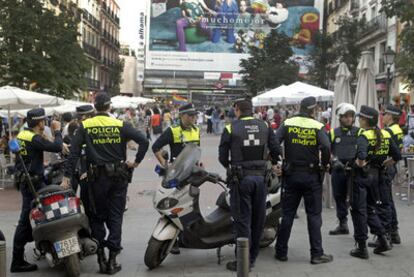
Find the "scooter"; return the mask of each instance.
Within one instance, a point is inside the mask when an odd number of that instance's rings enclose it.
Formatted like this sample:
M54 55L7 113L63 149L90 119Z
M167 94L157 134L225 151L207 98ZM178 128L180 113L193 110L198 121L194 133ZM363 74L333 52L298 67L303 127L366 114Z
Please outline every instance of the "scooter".
M84 212L82 203L72 190L64 190L59 185L53 184L49 184L40 190L36 191L33 185L31 176L30 176L19 152L20 149L17 140L12 140L9 144L10 149L15 153L18 159L20 159L29 188L34 197L30 214L30 220L32 228L32 233L37 251L40 252L39 257L45 257L50 267L53 267L59 264L64 264L67 276L72 277L76 277L80 275L80 260L86 256L95 254L98 246L96 241L91 239L88 219ZM52 181L57 177L54 170L63 163L59 163L51 166L46 172L45 180Z
M201 150L196 144L188 144L167 170L157 165L156 171L163 179L154 196L153 201L154 206L161 216L156 225L147 246L144 261L149 270L159 266L169 254L177 238L181 248L204 249L217 249L218 264L221 264L221 247L235 243L229 201L229 192L224 182L218 174L208 172L198 165L201 157ZM281 187L277 185L269 190L266 202L266 221L261 243L261 247L268 247L276 238L281 212L280 200L281 196ZM216 202L217 208L206 217L201 214L199 204L200 188L205 182L209 182L220 185L224 190L219 196Z

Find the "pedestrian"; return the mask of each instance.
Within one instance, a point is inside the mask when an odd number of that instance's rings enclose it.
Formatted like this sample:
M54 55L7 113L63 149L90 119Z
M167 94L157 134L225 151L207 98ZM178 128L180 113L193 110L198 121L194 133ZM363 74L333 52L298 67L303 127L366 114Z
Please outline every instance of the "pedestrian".
M179 124L171 126L164 131L160 137L156 140L152 146L152 149L157 159L161 165L167 167L168 161L164 159L162 152L162 148L168 144L170 148L170 162L173 162L175 158L179 155L184 148L187 143L194 143L200 146L200 129L195 125L198 112L197 112L193 104L189 103L180 107L179 112L180 119ZM171 250L171 254L180 254L179 246L177 241Z
M62 135L64 138L67 134L68 136L68 128L70 123L73 122L73 116L71 112L65 112L67 113L63 113L62 116L63 128Z
M348 221L348 205L347 201L349 194L348 192L352 185L352 172L349 170L353 165L355 161L356 151L356 147L355 147L358 136L364 131L354 125L355 121L356 109L354 105L346 103L340 103L336 109L336 115L339 121L340 126L330 131L332 159L331 176L331 181L336 207L336 214L339 224L334 230L329 231L329 235L344 235L349 234Z
M408 133L409 133L414 131L414 105L410 105L410 113L408 113L406 123L407 121L407 125Z
M147 140L151 141L151 118L152 114L150 109L146 109L145 111L144 122L144 126L146 134L146 136Z
M318 264L331 262L333 259L332 255L325 254L322 245L321 227L322 223L322 183L324 171L328 169L330 158L330 146L329 139L324 129L324 125L314 119L317 105L315 97L307 97L302 100L300 106L300 113L286 120L281 126L276 133L276 140L279 144L284 142L285 148L285 162L283 168L282 211L282 219L275 248L275 258L280 261L288 261L288 244L294 219L301 200L303 197L306 211L310 244L311 264Z
M85 149L88 172L88 186L94 199L93 203L95 211L91 214L90 221L92 235L98 242L97 254L100 273L113 274L121 270L121 265L117 263L116 258L122 249L121 244L123 215L126 203L127 186L132 176L132 170L140 164L144 157L149 145L148 141L142 133L135 129L129 124L114 118L109 115L111 104L110 97L105 93L98 93L95 99L95 108L98 112L95 116L85 120L81 123L72 142L68 162L65 167L63 180L61 186L66 189L70 186L70 177L75 173L77 164L82 152L82 145L86 144ZM134 140L139 146L134 162L127 161L126 146L129 139ZM105 247L109 249L109 259L106 258ZM106 234L105 224L109 231L108 238Z
M17 139L21 149L20 154L32 180L34 188L37 191L46 186L44 182L44 151L57 153L62 151L62 145L61 124L57 121L52 121L51 128L54 134L54 141L52 142L43 137L46 116L44 108L37 108L27 111L27 118L28 128L26 128L17 135ZM37 270L37 265L28 263L24 258L25 246L27 243L33 241L32 233L32 229L29 217L34 197L31 192L29 185L25 178L23 182L19 185L22 196L22 206L19 220L15 231L13 243L13 256L10 270L12 273L17 272L27 272ZM18 158L16 162L16 167L19 172L24 172L23 166Z
M387 201L389 201L391 212L391 218L387 218L387 214L383 210L379 209L379 216L382 221L383 225L388 222L389 224L387 232L389 233L392 244L401 244L401 239L398 230L398 219L394 201L393 199L392 186L393 180L398 173L396 165L393 165L386 168L386 187L385 197L388 197ZM383 121L385 126L385 130L388 132L401 152L403 148L403 139L404 135L399 123L401 115L401 110L397 107L392 105L388 105L385 110Z
M162 132L162 119L160 110L156 107L155 107L153 111L154 111L153 115L151 117L151 128L155 137L158 137Z
M213 108L209 108L206 112L207 126L207 134L209 134L213 133L213 125L212 120Z
M269 152L271 156L272 164L276 165L279 158L280 151L275 139L274 133L264 121L252 117L252 104L250 99L240 99L235 101L235 114L238 119L227 125L221 137L219 148L219 161L227 170L231 172L230 184L230 199L231 213L233 220L235 239L242 237L249 238L250 268L253 268L260 249L260 241L263 233L266 215L266 203L267 187L264 181L266 162ZM233 271L237 271L237 261L232 261L226 264L228 270Z
M385 176L384 167L389 166L401 159L400 151L388 132L378 128L379 112L373 108L363 105L360 110L359 115L359 124L364 130L357 140L357 151L354 174L355 175L353 185L351 203L351 212L354 228L354 238L356 242L356 248L349 252L351 256L363 259L368 259L369 255L366 246L366 241L368 238L368 225L372 233L378 237L378 243L374 250L374 254L379 254L392 249L386 235L386 230L382 224L376 211L378 205L382 205L382 208L388 210L385 206L389 203L381 203L381 195L384 191Z

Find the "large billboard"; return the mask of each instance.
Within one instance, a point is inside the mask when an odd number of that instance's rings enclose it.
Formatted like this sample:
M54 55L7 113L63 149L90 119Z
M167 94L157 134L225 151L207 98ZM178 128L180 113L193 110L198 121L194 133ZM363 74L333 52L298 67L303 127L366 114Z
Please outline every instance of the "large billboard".
M239 72L240 59L248 57L248 48L252 46L257 47L262 47L264 38L273 29L286 34L291 38L291 45L295 55L294 57L301 67L301 73L306 73L306 58L314 47L312 37L322 26L323 0L151 0L148 9L148 22L146 62L146 69L211 71L216 72Z

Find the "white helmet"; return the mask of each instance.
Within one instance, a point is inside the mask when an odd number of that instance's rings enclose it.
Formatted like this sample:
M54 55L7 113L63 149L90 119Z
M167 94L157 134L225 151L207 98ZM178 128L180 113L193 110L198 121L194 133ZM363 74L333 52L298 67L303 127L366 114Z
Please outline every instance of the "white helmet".
M356 112L356 109L354 105L347 103L341 103L337 106L336 110L336 114L338 118L343 115L344 115L348 112L353 112L355 116Z

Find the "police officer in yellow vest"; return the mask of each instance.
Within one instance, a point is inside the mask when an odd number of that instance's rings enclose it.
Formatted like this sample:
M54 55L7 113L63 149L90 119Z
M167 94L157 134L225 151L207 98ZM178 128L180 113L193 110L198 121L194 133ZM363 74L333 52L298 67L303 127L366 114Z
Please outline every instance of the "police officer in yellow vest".
M357 138L357 151L355 165L355 177L353 185L351 203L351 211L354 227L354 238L356 242L356 248L349 252L351 256L363 259L368 259L369 255L366 246L366 241L368 237L368 225L373 233L378 237L378 243L374 250L374 254L379 254L392 249L386 235L386 231L376 211L381 204L385 210L389 210L386 203L381 203L381 195L384 191L385 174L384 167L389 166L401 159L400 151L388 132L377 127L378 121L378 112L373 108L366 106L361 106L359 114L359 121L360 127L366 130Z
M332 262L333 256L325 254L322 245L321 227L322 223L322 182L324 171L328 168L330 160L330 146L329 139L324 130L324 125L314 119L317 103L315 97L308 97L301 100L300 113L285 121L276 133L276 138L278 143L284 142L285 152L285 162L283 168L284 181L282 195L282 220L279 230L276 246L275 258L280 261L287 261L288 244L295 215L298 207L302 198L304 198L305 209L307 214L307 218L309 237L311 248L311 264L318 264Z
M95 99L96 116L85 120L81 123L71 143L70 155L65 170L65 176L62 182L64 188L70 187L69 178L74 174L82 151L82 145L86 144L85 151L88 170L87 176L88 180L88 189L92 190L94 209L91 213L90 220L92 235L99 243L97 254L100 273L113 274L121 270L121 265L117 263L116 257L122 249L121 244L123 214L125 209L127 189L132 174L132 170L140 164L146 153L149 144L144 134L138 131L128 124L113 118L109 114L111 101L109 96L105 93L98 93ZM127 161L126 144L131 139L140 145L134 162ZM106 258L104 247L109 248L109 259ZM105 224L109 232L107 239Z
M192 103L181 106L179 109L180 123L169 127L168 127L157 140L153 143L152 149L157 159L161 165L166 165L168 161L165 160L163 156L161 151L164 146L169 145L170 149L170 161L172 162L181 152L184 148L186 143L195 143L200 146L200 132L199 128L195 125L196 121L196 117L198 113Z
M59 122L55 121L51 122L51 128L54 133L54 142L49 141L43 137L46 116L43 108L38 108L27 111L27 119L28 127L19 133L17 137L21 149L20 153L31 177L36 190L45 186L43 181L44 171L44 151L57 153L62 151L62 143L61 126ZM13 255L11 267L11 272L22 272L33 271L37 269L36 264L31 264L24 260L24 248L27 242L33 241L32 234L32 230L29 218L33 196L25 180L20 186L22 197L22 207L19 221L15 232L13 246ZM15 167L22 172L23 168L18 159Z
M181 152L184 148L186 143L194 143L200 146L200 129L195 125L198 113L195 108L193 104L189 103L180 107L179 112L180 119L179 124L174 125L167 128L162 134L154 143L152 146L152 149L157 159L161 165L165 166L169 163L164 158L162 154L162 148L168 144L170 148L170 162L172 162ZM172 254L181 254L177 243L175 243L171 251Z
M383 118L383 123L386 125L385 130L389 132L392 138L400 150L401 151L403 147L403 138L404 136L403 131L398 124L400 119L401 114L401 110L397 107L392 105L388 105L385 110ZM398 222L395 204L393 200L392 191L392 182L394 178L397 173L397 169L395 165L394 166L388 167L386 172L387 176L387 186L389 194L389 198L391 210L390 229L391 242L394 244L401 244L401 239L398 230Z
M230 189L230 203L236 239L240 237L249 238L250 254L250 268L254 267L255 262L259 253L260 245L260 240L263 233L266 215L266 203L267 187L264 181L266 163L269 155L271 156L272 164L276 165L279 158L280 150L275 138L273 130L262 120L252 118L252 104L250 99L246 98L235 101L235 113L238 119L226 126L222 135L219 148L219 161L227 170L231 170L229 183ZM227 262L227 269L231 271L237 271L237 261Z

